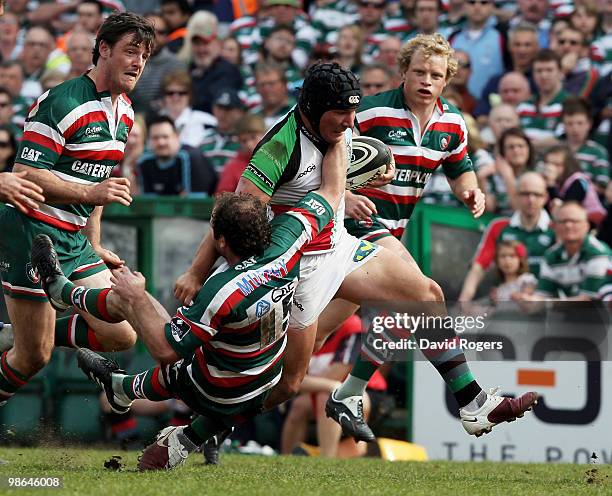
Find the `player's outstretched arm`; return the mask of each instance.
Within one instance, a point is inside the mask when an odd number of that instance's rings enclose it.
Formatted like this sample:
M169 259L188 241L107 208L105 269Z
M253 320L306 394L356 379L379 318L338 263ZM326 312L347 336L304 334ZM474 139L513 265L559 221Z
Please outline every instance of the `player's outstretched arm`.
M327 201L335 212L339 205L341 199L346 187L346 173L348 166L348 161L347 150L345 142L343 140L332 145L330 145L323 159L322 166L322 181L320 187L316 192Z
M21 211L25 213L29 209L34 209L38 208L38 202L45 202L42 188L36 184L26 179L27 171L13 173L0 173L0 200L10 203L16 207Z
M476 174L472 171L466 171L453 180L449 179L449 183L454 194L470 211L473 217L476 218L480 217L484 213L485 207L485 198L484 194L479 188Z
M93 185L86 185L65 181L54 175L50 170L38 169L22 164L16 164L14 168L15 172L27 171L28 178L42 188L46 201L51 203L83 204L100 206L115 202L128 206L132 203L129 180L125 178L109 178L100 183Z

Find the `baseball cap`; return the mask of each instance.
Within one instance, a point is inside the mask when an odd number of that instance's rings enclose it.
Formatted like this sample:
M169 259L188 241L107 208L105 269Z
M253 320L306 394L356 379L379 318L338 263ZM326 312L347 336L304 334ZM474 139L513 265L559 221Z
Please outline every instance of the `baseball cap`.
M212 13L205 11L197 11L191 18L188 24L188 31L190 38L198 38L207 41L212 41L217 37L218 25L217 17Z
M233 89L228 89L220 92L216 95L213 101L213 105L232 108L244 108L244 104L240 98L237 91Z

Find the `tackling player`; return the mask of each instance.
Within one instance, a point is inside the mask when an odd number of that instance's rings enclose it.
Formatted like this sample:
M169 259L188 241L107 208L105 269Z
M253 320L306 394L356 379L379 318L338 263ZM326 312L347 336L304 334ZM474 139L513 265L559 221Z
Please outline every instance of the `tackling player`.
M135 398L163 401L173 396L182 400L201 416L189 427L167 427L144 453L139 464L141 470L173 468L207 439L241 419L260 412L273 387L281 380L284 353L291 347L286 335L290 309L297 283L304 249L330 220L339 204L345 188L347 159L344 147L338 144L327 151L323 167L323 180L319 189L308 194L286 213L278 216L269 225L266 205L250 195L227 194L218 200L211 219L211 229L216 248L227 260L205 283L191 306L179 308L173 319L145 290L145 277L124 267L115 271L112 289L90 289L75 285L62 274L50 240L44 236L36 238L32 250L32 263L38 270L50 299L56 306L72 306L108 320L124 318L131 323L153 356L162 365L129 377L112 362L89 350L80 349L77 354L79 365L87 375L103 387L113 410L119 413L126 412ZM86 305L91 298L104 301L104 308Z
M56 312L49 303L28 257L33 238L42 232L53 238L62 268L68 276L88 287L108 287L111 275L106 264L117 266L123 263L116 255L100 246L100 219L103 205L113 202L129 205L131 201L128 179L109 177L113 168L121 159L134 116L130 103L125 94L134 88L149 56L155 36L152 24L142 17L131 13L116 13L110 15L99 29L93 53L94 68L83 76L67 81L44 93L30 109L15 161L15 172L27 171L27 177L41 188L45 201L36 206L27 205L25 213L9 206L0 206L0 223L3 233L0 239L0 275L14 335L14 347L0 355L0 405L7 400L48 362L53 346L85 346L100 350L119 350L131 347L137 337L127 322L109 323L85 314L56 319Z

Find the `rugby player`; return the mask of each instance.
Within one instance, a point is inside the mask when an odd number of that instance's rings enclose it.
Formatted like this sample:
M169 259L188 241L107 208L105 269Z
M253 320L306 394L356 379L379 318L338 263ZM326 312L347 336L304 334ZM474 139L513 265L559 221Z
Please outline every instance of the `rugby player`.
M14 173L8 172L4 173L0 173L0 200L12 204L25 214L29 208L34 209L38 208L38 203L45 201L42 195L42 188L36 184L26 179L27 171L23 171L18 173Z
M143 17L130 13L115 13L110 15L99 29L93 53L94 68L86 74L61 84L40 96L29 111L13 168L18 173L26 171L28 179L40 187L45 200L36 206L27 204L25 213L8 205L0 207L0 223L3 233L0 239L0 275L14 335L14 347L0 355L0 405L6 401L48 362L53 346L85 346L100 350L122 350L133 346L137 335L127 322L108 323L84 313L56 320L56 309L49 303L28 255L35 235L43 233L53 238L63 270L70 278L89 288L109 286L111 274L107 266L120 266L123 260L100 245L100 220L103 206L114 201L128 206L131 202L128 179L110 177L113 167L121 160L134 116L130 103L125 94L134 88L149 56L155 37L153 25Z
M36 237L32 250L32 262L41 276L43 286L56 305L72 306L110 321L125 318L131 323L153 356L162 365L135 375L126 375L111 361L89 350L80 349L77 354L79 365L87 375L103 387L112 409L118 413L126 412L135 398L163 401L174 395L201 416L190 427L167 427L145 452L139 465L142 470L172 468L183 462L186 456L209 438L241 419L260 412L273 387L280 381L285 351L289 349L286 334L291 306L298 279L303 250L331 219L344 192L348 162L344 145L339 143L328 149L323 164L322 181L319 190L309 193L287 212L276 217L269 226L266 205L251 195L226 194L219 199L211 217L211 231L218 251L227 261L205 283L191 306L180 308L172 319L161 305L146 293L144 276L125 267L115 270L112 289L91 289L73 284L62 274L51 241L44 235ZM103 301L103 307L86 304L90 300Z
M344 220L348 232L356 237L381 245L400 256L410 277L410 285L422 295L423 301L444 301L443 292L437 283L423 274L400 239L416 204L434 170L441 166L456 197L465 204L475 219L484 213L485 197L479 187L467 149L468 133L461 112L440 96L457 71L457 62L452 56L453 50L441 34L417 36L404 45L398 56L403 82L398 88L363 99L356 115L356 129L362 134L377 138L391 147L396 162L396 175L391 183L377 188L367 187L354 194L347 192L347 212L351 218ZM520 416L536 402L537 394L530 392L516 399L502 397L483 391L472 374L460 346L451 351L444 345L436 352L427 351L426 356L450 388L459 406L462 423L468 433L478 435L488 432L498 423ZM373 434L363 420L362 410L346 408L360 399L370 378L383 361L370 347L364 346L362 353L344 383L330 395L326 412L342 425L345 433L361 438L373 439ZM334 301L321 317L318 342L322 341L335 327L356 310L357 306L345 301ZM457 338L454 329L435 329L428 338L451 346ZM433 311L440 313L445 311L442 304Z

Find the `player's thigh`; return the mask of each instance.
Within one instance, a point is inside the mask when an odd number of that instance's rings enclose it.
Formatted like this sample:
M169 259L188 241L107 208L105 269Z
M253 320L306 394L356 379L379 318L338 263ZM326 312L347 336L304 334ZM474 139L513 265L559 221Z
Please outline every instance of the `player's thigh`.
M48 302L33 301L25 299L15 299L5 294L5 300L9 316L13 327L14 337L14 348L9 352L9 356L18 355L20 362L25 356L30 356L34 362L48 360L54 344L54 335L56 312Z
M414 269L420 271L418 265L404 244L394 236L387 236L377 240L375 243L388 249L393 253L399 256L403 260L407 263L414 267Z
M103 321L83 311L76 309L83 316L98 338L104 343L113 345L116 350L127 349L134 345L136 338L136 334L132 327L126 320L118 323L111 323ZM111 287L111 273L109 269L106 269L78 280L78 284L90 288L107 288Z
M336 298L329 303L319 317L316 339L314 351L318 351L325 342L328 337L334 332L352 315L359 309L359 305L343 299Z
M435 283L424 275L417 266L407 262L387 248L383 247L372 256L369 261L352 272L345 278L336 296L360 305L365 301L385 301L398 302L421 301L437 301L441 299L441 292Z

